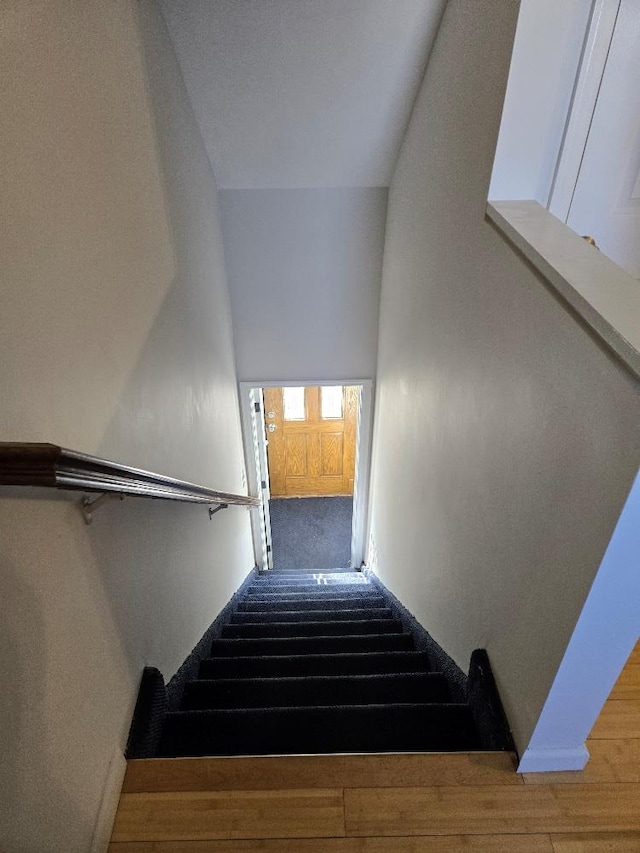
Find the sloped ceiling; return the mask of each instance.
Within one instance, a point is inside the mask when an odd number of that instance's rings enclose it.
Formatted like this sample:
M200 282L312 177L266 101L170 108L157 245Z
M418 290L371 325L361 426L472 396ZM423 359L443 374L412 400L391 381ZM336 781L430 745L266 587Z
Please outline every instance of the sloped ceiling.
M402 138L444 7L444 0L162 0L162 6L194 110L220 188L240 189L388 186Z

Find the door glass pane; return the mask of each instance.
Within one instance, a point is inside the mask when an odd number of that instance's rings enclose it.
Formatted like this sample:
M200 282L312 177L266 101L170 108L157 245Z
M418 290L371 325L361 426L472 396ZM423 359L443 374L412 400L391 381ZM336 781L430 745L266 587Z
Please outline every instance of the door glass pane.
M305 387L285 387L283 390L283 415L285 420L305 420L306 416L305 409Z
M321 417L324 419L341 419L343 416L343 386L321 386Z

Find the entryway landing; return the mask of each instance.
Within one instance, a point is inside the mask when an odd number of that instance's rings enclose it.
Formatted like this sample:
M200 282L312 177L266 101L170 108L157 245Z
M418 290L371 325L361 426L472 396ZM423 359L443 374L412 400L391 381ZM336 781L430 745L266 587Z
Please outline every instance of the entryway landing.
M370 380L336 382L330 380L324 383L240 383L240 395L249 491L262 497L262 510L251 514L256 565L261 569L301 569L320 571L361 566L365 553L366 515L371 444L372 384Z
M270 500L270 513L274 569L296 569L304 567L310 571L328 571L338 567L349 568L351 559L352 517L352 498L344 496L332 497L307 497Z

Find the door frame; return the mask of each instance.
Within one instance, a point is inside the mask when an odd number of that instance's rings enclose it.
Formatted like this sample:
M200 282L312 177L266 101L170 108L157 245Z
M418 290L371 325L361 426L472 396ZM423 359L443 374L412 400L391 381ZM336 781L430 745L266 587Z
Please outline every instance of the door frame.
M246 475L249 494L261 497L261 507L251 509L251 527L255 564L262 572L272 568L272 552L269 507L270 490L265 441L259 439L265 435L264 401L261 387L257 387L250 383L240 383L240 412ZM243 389L243 385L250 386Z
M356 447L351 544L351 567L358 568L365 560L368 513L373 423L373 379L344 379L314 380L275 380L239 381L239 394L243 441L248 483L251 494L262 496L262 511L252 511L252 533L256 565L263 571L272 567L271 548L271 534L268 501L270 496L264 425L264 407L261 390L266 387L327 386L331 385L356 386L361 387L360 402L356 432ZM261 410L258 415L253 404L258 394Z
M549 211L564 222L568 220L595 109L622 0L594 0L590 19L587 27L582 55L576 78L573 94L547 205Z

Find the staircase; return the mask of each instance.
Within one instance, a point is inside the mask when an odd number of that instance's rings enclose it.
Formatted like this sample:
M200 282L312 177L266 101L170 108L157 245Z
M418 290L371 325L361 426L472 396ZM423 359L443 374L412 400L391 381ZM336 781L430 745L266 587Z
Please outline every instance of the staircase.
M155 756L245 755L441 751L470 751L484 748L469 703L453 701L445 674L433 670L428 652L416 650L414 636L403 628L383 593L360 572L340 569L324 574L280 569L256 577L242 595L218 638L212 641L211 656L200 663L198 677L186 683L179 710L166 713Z

